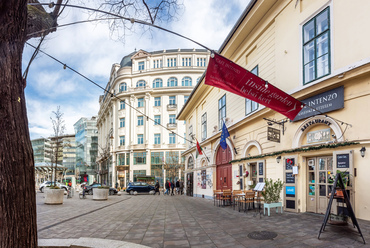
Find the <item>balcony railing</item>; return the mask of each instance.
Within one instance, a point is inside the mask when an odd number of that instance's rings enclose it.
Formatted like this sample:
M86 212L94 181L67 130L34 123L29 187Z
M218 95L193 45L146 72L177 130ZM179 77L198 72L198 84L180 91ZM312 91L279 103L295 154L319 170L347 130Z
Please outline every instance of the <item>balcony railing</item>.
M175 129L177 127L177 123L167 123L167 128L170 129Z
M176 110L177 108L177 104L168 104L167 106L167 110Z

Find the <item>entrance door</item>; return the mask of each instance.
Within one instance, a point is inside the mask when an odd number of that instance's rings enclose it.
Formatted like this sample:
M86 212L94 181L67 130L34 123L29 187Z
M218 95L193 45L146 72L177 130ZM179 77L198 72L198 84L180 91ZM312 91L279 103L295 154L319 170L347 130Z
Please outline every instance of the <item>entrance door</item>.
M189 196L193 196L193 172L189 173L187 173L187 186L186 195Z
M216 179L216 183L217 181L216 188L217 190L221 190L228 189L232 190L232 166L229 162L232 160L231 151L228 145L227 149L223 150L220 146L217 153L216 166L217 164Z
M333 174L333 156L326 156L324 157L313 157L307 159L308 174L307 203L307 211L310 212L325 214L327 208L329 199L327 197L331 191L333 182L329 178L331 174Z

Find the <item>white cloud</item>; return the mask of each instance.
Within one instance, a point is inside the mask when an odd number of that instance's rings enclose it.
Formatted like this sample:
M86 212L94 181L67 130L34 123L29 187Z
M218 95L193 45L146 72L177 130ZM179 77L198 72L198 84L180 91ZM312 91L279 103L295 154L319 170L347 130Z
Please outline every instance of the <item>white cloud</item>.
M137 49L143 49L147 51L182 48L200 48L195 43L157 29L152 29L151 33L141 34L137 28L138 33L128 35L124 44L112 40L109 35L109 29L106 23L84 23L61 28L47 36L46 42L42 45L41 49L87 77L104 88L108 81L112 64L121 62L121 58ZM40 53L38 57L31 66L28 78L26 91L27 99L27 108L31 138L47 137L52 134L52 126L50 118L59 105L63 113L68 134L74 134L73 125L82 117L90 118L98 113L99 106L98 99L104 92L87 80L67 69L63 71L63 65ZM183 15L178 17L179 21L168 24L160 24L164 27L201 43L212 49L218 49L250 0L221 1L217 0L184 0L185 10ZM87 20L88 16L83 10L66 8L63 18L59 20L59 24L69 23L80 20ZM24 54L23 67L25 68L34 49L26 45ZM37 44L36 40L31 40L31 44Z

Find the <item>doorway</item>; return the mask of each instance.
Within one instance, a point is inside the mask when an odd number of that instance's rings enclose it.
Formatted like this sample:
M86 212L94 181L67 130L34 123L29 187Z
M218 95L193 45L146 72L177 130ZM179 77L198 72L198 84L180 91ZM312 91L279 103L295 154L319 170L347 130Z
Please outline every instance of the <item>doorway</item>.
M332 189L333 185L331 178L332 174L335 175L333 165L333 156L324 156L322 157L315 157L307 158L307 166L308 174L307 195L307 211L317 213L324 214L327 208L329 200L328 196Z
M230 149L228 145L224 151L221 146L218 149L216 161L217 168L216 173L216 183L217 181L216 188L218 190L223 190L228 189L232 190L232 165L228 162L232 160L231 150Z
M186 194L187 196L191 196L192 198L193 194L193 178L194 172L190 172L192 173L187 173L187 183Z

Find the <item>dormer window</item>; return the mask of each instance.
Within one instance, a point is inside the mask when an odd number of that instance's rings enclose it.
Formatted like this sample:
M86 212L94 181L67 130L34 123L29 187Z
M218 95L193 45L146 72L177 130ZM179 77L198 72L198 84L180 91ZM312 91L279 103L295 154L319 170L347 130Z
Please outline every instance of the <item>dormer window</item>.
M139 62L138 65L138 69L139 71L143 71L145 69L144 62Z

